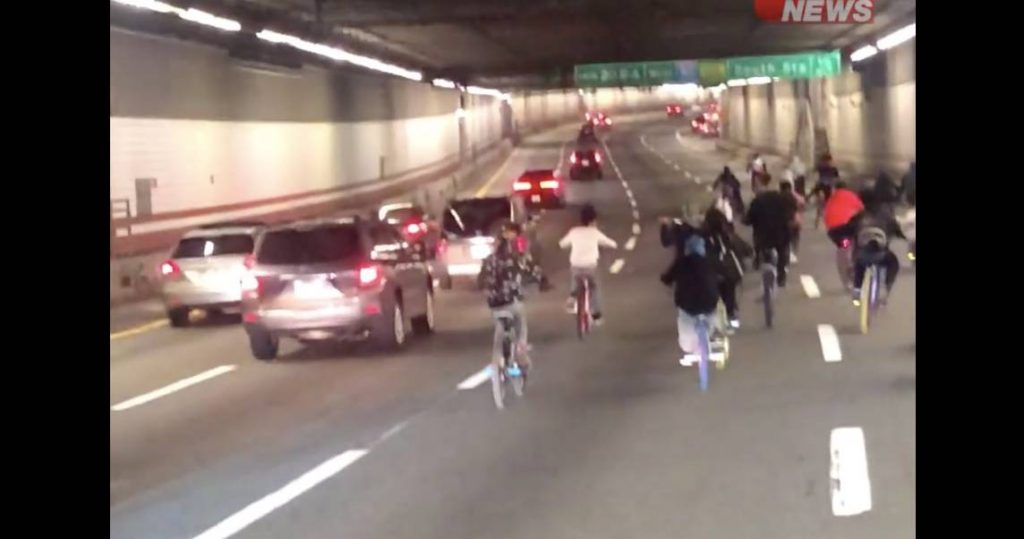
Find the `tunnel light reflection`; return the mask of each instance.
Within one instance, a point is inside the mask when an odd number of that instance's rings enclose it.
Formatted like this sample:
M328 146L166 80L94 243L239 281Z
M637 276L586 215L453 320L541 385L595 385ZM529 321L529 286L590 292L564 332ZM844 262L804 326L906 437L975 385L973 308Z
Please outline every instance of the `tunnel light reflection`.
M735 79L727 81L727 85L729 87L739 87L746 86L747 84L747 80L745 79Z
M376 71L385 73L416 81L422 80L422 73L404 68L369 57L356 54L334 47L307 41L301 38L265 29L256 34L258 38L273 43L285 44L301 50L339 61L345 62Z
M155 0L111 0L119 4L143 9L147 9L161 13L175 13L182 19L227 31L237 32L241 30L241 25L238 21L214 15L194 8L184 9L162 2Z
M773 81L771 77L753 77L746 80L747 84L752 85L758 85L769 84Z
M114 2L120 4L143 9L147 9L163 13L170 13L180 9L162 2L154 0L111 0Z
M444 79L434 79L431 81L433 86L450 89L456 89L456 84L450 80Z

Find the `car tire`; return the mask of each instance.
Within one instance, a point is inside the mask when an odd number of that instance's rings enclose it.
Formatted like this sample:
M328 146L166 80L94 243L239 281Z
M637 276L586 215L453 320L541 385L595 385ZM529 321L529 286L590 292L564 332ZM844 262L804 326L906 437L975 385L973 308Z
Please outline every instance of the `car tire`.
M263 361L269 361L273 360L277 357L279 348L279 339L262 330L254 330L250 329L248 333L252 355L257 359Z
M598 171L596 175L596 178L599 180L603 179L603 171Z
M189 316L190 310L186 307L170 309L167 314L170 325L177 328L187 327L189 324Z
M371 344L376 350L387 352L396 351L404 345L407 339L405 328L404 312L399 302L393 302L391 308L385 310L372 326L370 338Z
M412 328L415 333L419 335L428 335L434 332L435 326L434 296L432 291L428 290L426 294L426 311L423 315L412 318Z

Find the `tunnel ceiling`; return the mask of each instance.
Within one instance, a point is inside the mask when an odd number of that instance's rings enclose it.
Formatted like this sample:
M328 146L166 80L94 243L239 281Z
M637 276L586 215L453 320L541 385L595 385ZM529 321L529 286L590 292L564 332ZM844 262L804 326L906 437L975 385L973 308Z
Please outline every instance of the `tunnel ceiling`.
M792 52L823 48L845 48L909 22L916 9L916 0L876 0L875 23L864 25L783 25L760 22L754 15L752 0L295 0L210 0L188 2L193 6L242 21L248 28L257 25L342 45L423 71L428 78L440 77L485 85L508 86L571 86L573 65L584 63L711 58ZM134 25L131 14L116 14L112 8L112 23Z

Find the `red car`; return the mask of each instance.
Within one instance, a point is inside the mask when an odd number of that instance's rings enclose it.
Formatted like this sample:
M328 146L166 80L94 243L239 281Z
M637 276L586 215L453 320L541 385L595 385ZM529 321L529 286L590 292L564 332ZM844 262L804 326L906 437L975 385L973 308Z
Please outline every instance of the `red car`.
M606 116L603 112L590 113L589 111L585 113L586 120L596 127L603 128L610 128L612 124L612 120Z
M668 117L683 116L683 107L678 104L671 104L666 106L666 112Z
M551 169L543 169L541 170L530 170L523 173L513 184L513 192L522 199L528 209L547 208L553 209L566 207L564 186L556 171Z

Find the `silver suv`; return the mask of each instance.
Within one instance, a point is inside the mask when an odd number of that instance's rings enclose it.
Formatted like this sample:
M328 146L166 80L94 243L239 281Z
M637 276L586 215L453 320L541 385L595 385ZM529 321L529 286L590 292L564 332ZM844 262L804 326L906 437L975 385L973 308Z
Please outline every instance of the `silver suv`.
M531 219L520 197L510 196L493 197L461 199L451 201L446 209L442 219L442 231L445 239L438 247L438 276L441 288L448 289L452 287L454 279L476 282L483 259L487 258L494 250L496 238L500 232L502 225L507 222L517 223L525 228Z
M182 327L188 324L190 311L195 308L210 311L238 311L241 299L240 281L245 272L245 260L253 251L255 239L264 226L259 223L246 223L241 222L208 225L186 233L172 251L169 258L160 264L160 284L161 294L171 326Z
M278 354L280 337L292 338L304 343L329 340L369 340L379 349L396 350L406 343L409 327L419 334L430 334L434 328L434 307L432 279L422 256L411 248L395 228L385 223L352 217L303 221L269 228L259 238L250 270L243 280L243 325L248 334L253 357L262 360L273 360Z

